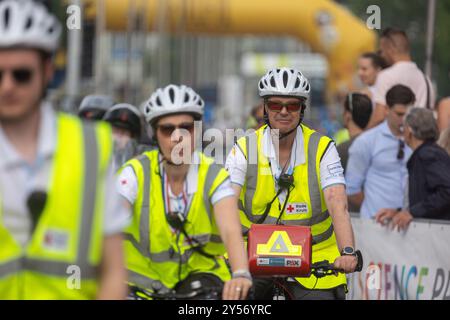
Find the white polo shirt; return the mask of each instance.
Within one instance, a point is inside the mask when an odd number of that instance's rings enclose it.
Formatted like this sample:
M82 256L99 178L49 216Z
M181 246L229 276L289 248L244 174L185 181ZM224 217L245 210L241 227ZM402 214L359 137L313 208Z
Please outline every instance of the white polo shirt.
M160 170L163 181L163 194L166 208L171 208L171 211L177 211L186 214L185 210L189 205L195 192L197 192L198 176L198 169L199 157L197 152L194 152L193 159L193 164L190 165L183 187L183 192L177 195L173 193L167 181L167 177L163 167L162 161L160 161ZM132 204L136 201L138 190L138 184L136 175L131 166L127 166L122 171L117 181L117 188L120 194ZM228 177L215 191L211 197L211 204L214 205L226 197L235 196L234 192L231 186L230 180ZM161 155L159 155L159 159L162 160Z
M30 239L31 223L30 214L26 203L31 192L48 190L52 164L55 152L57 131L56 122L56 114L50 104L43 103L41 107L41 116L39 128L36 160L32 165L24 160L5 136L0 123L0 190L3 215L3 223L15 239L24 247ZM104 234L109 235L120 233L129 222L129 210L123 206L115 188L114 176L111 169L106 184L106 197L104 227Z
M339 155L333 142L326 151L320 162L320 177L322 190L332 185L341 184L345 185L344 171L341 164ZM247 168L247 161L240 148L235 145L227 158L225 166L230 175L231 182L242 187L245 183ZM262 142L263 154L268 158L273 176L278 179L282 171L282 169L278 161L274 144L270 134L269 128L266 128L263 133ZM291 154L289 166L285 171L287 173L292 173L294 167L305 163L305 150L303 142L303 132L301 127L297 127L296 136L293 145L293 149ZM287 191L283 191L279 196L280 203L283 203L287 195ZM275 181L275 188L278 192L278 185Z
M427 84L425 79L427 79L429 91L429 103L431 108L434 108L435 98L435 94L429 78L424 76L424 74L413 61L400 61L385 69L379 72L374 86L373 101L379 104L386 105L386 94L394 85L401 84L410 88L415 95L416 101L414 106L421 107L426 107L427 95Z

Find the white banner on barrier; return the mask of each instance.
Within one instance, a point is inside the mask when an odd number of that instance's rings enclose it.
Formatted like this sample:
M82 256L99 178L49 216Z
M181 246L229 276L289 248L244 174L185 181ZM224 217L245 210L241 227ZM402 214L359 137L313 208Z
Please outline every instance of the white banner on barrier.
M382 300L435 300L450 299L450 225L422 222L412 222L406 232L401 232L391 230L376 223L372 220L352 218L352 223L355 235L356 247L362 251L364 260L364 267L362 272L349 275L349 290L348 299Z

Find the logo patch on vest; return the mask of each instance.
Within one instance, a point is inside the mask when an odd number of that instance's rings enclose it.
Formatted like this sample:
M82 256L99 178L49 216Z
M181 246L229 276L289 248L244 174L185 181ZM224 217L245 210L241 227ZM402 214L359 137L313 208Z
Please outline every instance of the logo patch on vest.
M327 169L329 173L332 177L339 177L343 176L344 170L340 162L341 161L330 164L327 167Z
M307 203L287 203L285 210L285 214L289 215L290 214L301 214L308 213L308 207Z
M61 230L52 229L48 229L45 233L44 237L43 246L45 249L53 251L63 251L67 250L68 247L69 233Z

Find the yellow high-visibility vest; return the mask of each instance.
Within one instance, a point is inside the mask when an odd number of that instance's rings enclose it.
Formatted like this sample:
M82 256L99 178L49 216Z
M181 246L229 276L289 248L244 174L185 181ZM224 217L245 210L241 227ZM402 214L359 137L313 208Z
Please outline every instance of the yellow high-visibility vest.
M291 225L302 225L311 227L313 237L312 258L312 263L324 260L328 260L331 264L340 255L333 228L332 219L328 212L320 184L320 161L332 140L325 136L301 124L305 154L305 163L297 166L293 169L294 187L291 191L286 203L293 203L299 205L302 209L297 213L285 214L289 207L286 208L280 219L282 224ZM267 158L263 153L262 140L267 124L253 133L239 139L237 145L247 159L247 170L245 183L241 190L239 205L241 222L244 234L250 228L251 224L257 222L265 212L267 204L276 196L275 181ZM337 277L333 275L318 279L312 275L308 278L296 278L305 288L326 289L333 288L346 283L346 276L340 273ZM273 203L268 215L263 223L268 224L276 224L280 214L280 210L283 206L277 197Z
M190 238L194 238L201 243L202 250L215 258L207 257L194 250L195 244L189 242L182 233L172 232L166 217L166 212L159 161L159 150L152 150L128 162L122 167L131 166L136 174L138 185L137 198L133 206L133 219L125 234L125 251L127 267L129 272L129 282L142 288L152 290L155 284L161 285L166 289L171 289L191 273L196 272L212 273L224 281L230 279L230 274L225 262L222 257L225 251L214 216L210 199L216 190L229 176L224 168L214 163L213 159L206 156L199 152L198 180L197 191L193 195L187 210L185 229Z
M57 143L51 172L49 188L45 206L29 243L25 248L19 245L3 224L2 204L0 198L0 299L94 299L97 293L98 269L101 259L103 221L105 180L112 153L112 138L110 126L105 123L92 124L84 123L77 118L69 115L59 114L57 118Z

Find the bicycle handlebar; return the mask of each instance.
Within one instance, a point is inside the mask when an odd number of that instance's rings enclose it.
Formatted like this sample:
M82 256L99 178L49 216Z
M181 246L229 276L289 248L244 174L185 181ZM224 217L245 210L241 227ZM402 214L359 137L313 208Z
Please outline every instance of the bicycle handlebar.
M311 274L318 278L321 278L328 275L336 274L339 272L344 272L343 270L335 268L333 264L329 263L329 261L328 260L324 260L311 265Z
M320 278L328 275L335 274L339 272L343 273L344 271L345 270L334 268L334 264L330 264L328 260L324 260L311 265L311 274L315 275L318 278ZM359 272L362 270L363 264L363 260L361 252L358 249L356 252L358 263L355 269L355 272Z
M187 293L178 293L174 290L167 291L162 293L149 291L145 289L135 286L129 285L130 292L130 296L135 299L144 300L187 300L192 299L201 295L206 295L207 299L220 299L222 291L222 288L215 288L215 287L204 289L206 288L194 289Z

